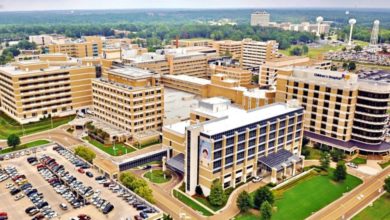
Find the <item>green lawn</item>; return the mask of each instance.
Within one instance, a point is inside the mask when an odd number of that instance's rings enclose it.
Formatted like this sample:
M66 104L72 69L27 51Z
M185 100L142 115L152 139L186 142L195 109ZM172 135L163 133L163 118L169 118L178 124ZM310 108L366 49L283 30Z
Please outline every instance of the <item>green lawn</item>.
M306 176L301 179L274 191L275 197L275 202L274 206L276 210L273 214L272 219L281 220L287 219L292 220L299 220L304 219L311 215L311 213L319 210L332 202L342 196L343 193L351 190L363 182L359 179L349 174L344 182L337 183L332 180L333 174L331 169L329 175L322 175L314 173ZM242 219L238 215L236 219L240 220L244 219L246 220L259 219L259 216L249 215L244 215ZM252 197L255 193L251 193Z
M20 145L15 148L7 148L0 151L0 154L4 154L9 153L11 152L20 150L34 147L39 146L50 143L49 141L45 140L38 140L36 141L31 142L21 145Z
M319 210L332 202L342 196L343 193L349 191L363 182L355 176L348 175L346 181L339 183L332 181L332 171L327 175L315 175L300 183L291 187L282 193L282 197L276 200L275 205L277 209L273 216L273 219L304 219L311 215L311 213ZM276 191L283 191L283 188Z
M180 191L176 190L174 190L173 193L174 196L181 201L196 211L201 212L203 215L208 216L212 216L213 214L201 206L196 203L192 200L184 195Z
M307 56L311 58L318 58L318 56L330 51L335 51L339 50L344 46L339 46L325 45L321 46L323 47L313 48L309 48L309 52L308 52ZM290 51L296 47L303 47L299 45L296 46L292 46L289 48L285 50L279 50L279 52L287 56L290 56Z
M251 213L245 213L237 215L234 219L237 220L257 220L261 219L261 217Z
M357 164L366 164L367 162L367 160L363 158L357 157L350 161L351 162Z
M2 112L0 112L0 139L5 139L11 134L16 134L20 136L24 135L23 134L23 130L21 125L17 122ZM23 126L25 135L31 134L51 129L52 127L51 120L49 119L45 119L38 122L34 122L32 123L26 124ZM69 116L67 117L57 118L53 118L53 127L57 127L61 125L65 124L74 119L74 116Z
M219 210L223 207L224 207L224 205L222 206L217 207L210 204L210 202L206 199L208 198L201 197L197 197L199 196L195 197L196 200L208 207L214 211L218 211Z
M383 169L390 165L390 160L384 163L379 163L379 164L382 168Z
M167 170L165 173L165 179L164 176L164 172L161 170L152 170L152 172L149 171L144 174L144 177L148 179L150 181L154 183L159 183L157 184L169 182L170 181L172 177L170 173Z
M121 143L116 143L115 146L116 151L115 149L114 151L113 145L105 145L98 141L88 136L88 137L83 138L83 139L88 141L91 144L105 152L113 156L118 156L126 154L126 148L128 153L135 151L135 149L127 146Z
M370 206L366 208L352 219L355 220L381 220L390 219L390 194L386 193L373 203L373 206Z

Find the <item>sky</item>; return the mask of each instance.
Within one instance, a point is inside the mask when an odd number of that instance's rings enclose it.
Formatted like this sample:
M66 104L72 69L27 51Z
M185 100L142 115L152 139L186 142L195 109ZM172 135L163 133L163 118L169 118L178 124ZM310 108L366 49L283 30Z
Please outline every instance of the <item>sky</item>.
M0 0L0 11L22 11L45 10L57 10L80 9L126 9L149 8L306 8L304 7L314 8L390 8L390 0Z

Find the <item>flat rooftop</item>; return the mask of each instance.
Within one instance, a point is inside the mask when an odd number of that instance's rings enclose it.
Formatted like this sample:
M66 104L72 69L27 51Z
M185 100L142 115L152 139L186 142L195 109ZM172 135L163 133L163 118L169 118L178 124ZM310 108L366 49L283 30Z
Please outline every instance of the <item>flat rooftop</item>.
M234 108L230 108L224 112L226 116L217 120L202 124L204 129L202 133L210 135L214 135L226 131L241 127L255 122L264 120L280 115L295 111L303 107L295 107L289 106L284 103L276 103L269 105L256 109L250 111L246 111L242 109Z
M123 75L132 78L147 78L152 76L156 74L150 71L134 67L126 66L127 67L110 69L108 72L112 73L117 74Z
M164 130L169 130L182 135L185 135L185 128L189 126L190 126L190 120L185 120L187 121L184 121L176 123L169 125L164 126L163 129Z
M71 61L68 66L67 64L65 63L70 61L62 61L64 65L49 66L48 68L38 69L25 71L27 70L23 69L22 69L15 66L11 65L0 66L0 72L6 73L7 74L16 76L18 75L29 74L33 74L45 72L60 70L65 70L74 69L82 67L86 67L88 66L84 66L76 65L77 63ZM23 64L34 64L34 61L28 61L30 62L24 61ZM36 60L35 63L37 63L38 64ZM40 62L42 61L37 61Z
M206 85L211 84L211 81L206 79L196 77L185 75L164 75L163 78L165 78L177 80L184 81L189 83L193 83L201 85Z
M164 87L164 125L168 125L190 119L189 118L191 109L197 107L200 97L190 93L170 88Z

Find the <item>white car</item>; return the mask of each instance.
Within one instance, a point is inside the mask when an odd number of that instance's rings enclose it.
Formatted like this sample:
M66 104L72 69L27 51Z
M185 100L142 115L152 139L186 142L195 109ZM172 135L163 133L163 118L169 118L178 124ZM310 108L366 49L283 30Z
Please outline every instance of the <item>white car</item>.
M352 168L358 168L358 166L354 163L350 162L346 164L348 166Z
M255 176L252 180L253 184L254 183L260 182L263 178L259 176Z

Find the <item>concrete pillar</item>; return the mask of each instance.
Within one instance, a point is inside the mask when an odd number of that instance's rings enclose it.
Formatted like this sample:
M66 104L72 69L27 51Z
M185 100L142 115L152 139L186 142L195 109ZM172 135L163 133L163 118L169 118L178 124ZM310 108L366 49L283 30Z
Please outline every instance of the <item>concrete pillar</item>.
M276 168L272 168L271 173L271 183L272 183L276 184L277 182L277 172Z
M292 160L292 176L295 176L296 172L296 161L294 160Z
M283 167L283 176L287 176L287 165L283 163L282 165Z

